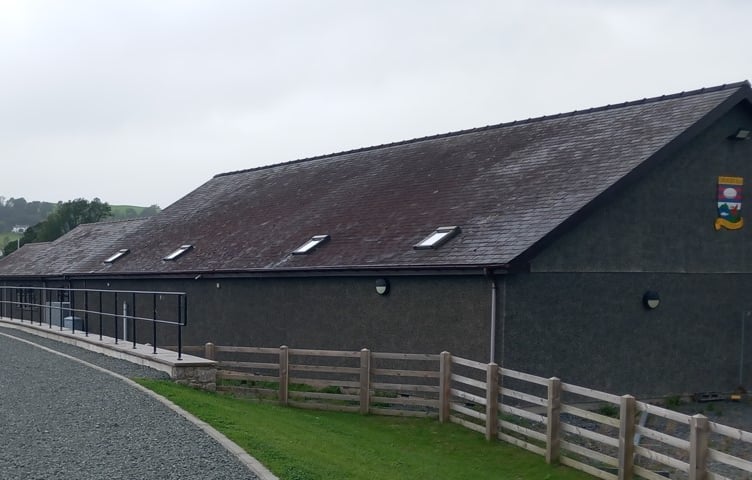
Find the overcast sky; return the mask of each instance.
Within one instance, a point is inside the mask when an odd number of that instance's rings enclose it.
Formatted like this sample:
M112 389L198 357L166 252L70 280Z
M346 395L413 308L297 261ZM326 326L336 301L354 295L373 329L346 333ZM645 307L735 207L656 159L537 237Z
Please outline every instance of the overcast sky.
M163 208L211 178L214 174L372 145L740 81L752 77L749 30L752 0L679 1L641 0L460 1L418 0L330 1L0 0L0 196L52 201L97 197L112 204L159 205Z

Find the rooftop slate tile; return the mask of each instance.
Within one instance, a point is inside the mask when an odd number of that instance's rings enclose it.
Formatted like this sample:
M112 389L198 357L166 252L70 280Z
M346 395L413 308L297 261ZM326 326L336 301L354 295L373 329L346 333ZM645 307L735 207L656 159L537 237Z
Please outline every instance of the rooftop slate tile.
M0 275L120 274L156 274L216 271L234 272L329 269L386 268L417 266L433 267L506 265L514 262L583 208L590 205L663 149L678 142L690 128L741 101L751 102L749 83L745 82L702 90L441 135L218 175L153 217L136 221L83 225L51 244L26 247L0 261ZM437 227L459 225L463 232L439 248L419 251L412 248ZM293 251L313 235L328 234L332 238L306 255L291 255ZM161 259L182 244L192 244L194 249L174 261L166 262ZM102 261L120 248L129 248L131 253L109 266Z

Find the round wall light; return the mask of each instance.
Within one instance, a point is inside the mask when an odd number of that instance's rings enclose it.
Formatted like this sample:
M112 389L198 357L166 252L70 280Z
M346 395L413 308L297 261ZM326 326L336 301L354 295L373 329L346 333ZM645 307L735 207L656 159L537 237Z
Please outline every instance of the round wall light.
M389 284L388 280L383 278L380 278L376 280L375 284L376 292L380 295L385 295L389 293Z
M660 297L657 291L649 290L644 293L642 300L644 306L648 309L654 309L658 307L660 303Z

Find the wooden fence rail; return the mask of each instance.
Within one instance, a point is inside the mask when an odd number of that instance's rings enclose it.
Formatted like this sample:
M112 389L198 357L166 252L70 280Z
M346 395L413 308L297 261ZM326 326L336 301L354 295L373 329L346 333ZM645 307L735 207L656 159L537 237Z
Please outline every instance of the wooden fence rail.
M544 456L547 462L563 464L606 480L625 480L639 477L649 480L665 480L666 476L691 480L727 480L752 477L752 463L744 454L752 445L752 433L709 421L704 415L691 416L640 401L629 395L619 396L565 383L557 378L544 378L443 353L437 355L381 353L368 350L350 351L220 346L209 343L202 347L183 347L184 351L203 352L206 358L218 361L218 390L272 399L282 404L303 408L356 412L367 414L438 417L440 422L453 422L482 434L489 440L499 439Z

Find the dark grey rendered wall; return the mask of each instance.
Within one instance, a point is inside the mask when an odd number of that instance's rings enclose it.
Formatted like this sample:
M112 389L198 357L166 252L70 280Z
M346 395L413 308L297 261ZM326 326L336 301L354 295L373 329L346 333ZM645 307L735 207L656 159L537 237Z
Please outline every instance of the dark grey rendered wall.
M741 176L746 182L744 193L752 194L752 141L731 141L726 138L741 126L752 127L751 111L746 106L737 108L703 132L674 156L660 163L643 179L627 189L557 241L531 261L531 273L511 277L508 281L504 340L499 339L499 358L508 368L518 368L539 374L560 376L564 381L619 393L660 394L734 390L741 382L748 390L752 385L752 318L745 313L752 311L752 216L747 215L748 226L736 231L715 231L717 176ZM658 309L649 311L641 305L642 294L649 289L659 291L662 301ZM752 201L743 205L742 212L752 212ZM745 336L741 335L743 317L746 321Z
M296 348L337 349L357 350L366 347L375 351L421 353L438 353L444 350L460 355L484 361L488 359L490 344L490 289L488 280L482 277L460 277L396 276L389 278L391 289L389 295L381 296L375 292L375 277L250 278L240 279L217 278L193 280L111 280L109 288L102 282L87 281L87 288L138 289L185 291L189 297L188 327L184 331L184 344L196 345L211 341L220 345L245 345L274 347L285 345ZM160 329L161 344L176 343L175 329ZM142 331L139 336L140 341L149 341L150 332ZM161 313L167 314L170 307L164 306Z

